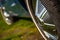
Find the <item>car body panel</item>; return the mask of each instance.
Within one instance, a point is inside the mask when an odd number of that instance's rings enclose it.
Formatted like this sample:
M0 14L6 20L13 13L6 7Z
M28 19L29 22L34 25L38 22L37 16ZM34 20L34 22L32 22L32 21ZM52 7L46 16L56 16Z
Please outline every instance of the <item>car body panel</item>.
M9 12L7 13L11 12L12 14L16 14L20 17L30 17L28 12L24 9L26 8L23 8L23 7L18 0L5 0L5 1L2 5L4 8L5 6L5 11ZM22 0L22 2L23 2L23 1Z

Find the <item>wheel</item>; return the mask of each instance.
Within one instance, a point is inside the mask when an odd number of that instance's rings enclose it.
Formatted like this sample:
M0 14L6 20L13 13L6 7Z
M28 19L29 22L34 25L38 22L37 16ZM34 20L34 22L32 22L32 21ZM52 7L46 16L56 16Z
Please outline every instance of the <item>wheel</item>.
M6 22L4 23L8 23L6 24L11 25L13 23L13 19L11 15L6 11L5 12L5 7L1 7L0 10L2 16L4 21Z
M40 33L45 40L57 40L57 32L54 24L52 20L48 11L47 9L46 11L46 9L43 4L42 4L40 0L26 0L26 2L27 8L30 14L32 19Z

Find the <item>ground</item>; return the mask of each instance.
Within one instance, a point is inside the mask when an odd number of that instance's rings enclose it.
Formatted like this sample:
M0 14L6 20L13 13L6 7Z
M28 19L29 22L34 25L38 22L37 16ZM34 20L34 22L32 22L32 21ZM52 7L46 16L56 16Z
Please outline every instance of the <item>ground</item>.
M3 20L1 16L1 13L0 15L0 40L43 40L43 39L37 29L34 24L30 18L21 18L17 21L15 22L11 25L10 26L6 24Z

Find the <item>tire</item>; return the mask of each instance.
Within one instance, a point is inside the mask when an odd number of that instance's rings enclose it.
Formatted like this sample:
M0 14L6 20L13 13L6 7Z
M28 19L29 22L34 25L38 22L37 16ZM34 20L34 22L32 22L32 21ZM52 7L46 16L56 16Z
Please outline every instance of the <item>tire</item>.
M32 5L32 2L35 2L33 0L26 0L26 5L27 5L27 8L29 12L34 23L34 22L41 35L42 35L42 36L45 40L57 40L57 36L56 39L51 37L49 38L46 36L45 32L44 32L45 30L42 28L41 24L38 19L38 21L34 11L35 12ZM46 8L48 12L51 13L52 8L51 10L50 9L46 7ZM43 3L44 6L47 6L46 4L44 5L44 3L45 1L44 0L43 1L41 0L42 3ZM55 20L53 18L55 18L56 16L52 17L53 21L55 21L56 19ZM51 14L48 15L51 17ZM55 14L55 11L58 11L56 10L54 11ZM56 26L57 24L55 24L55 22L54 23ZM52 14L53 16L54 14ZM42 21L42 22L45 23ZM47 0L46 0L47 1ZM43 1L44 1L44 2ZM49 5L48 6L49 6ZM51 6L51 5L50 5ZM48 10L49 9L49 10ZM50 10L50 11L49 11ZM57 19L58 20L58 19ZM48 34L47 34L48 35Z
M6 24L11 25L13 23L13 19L9 13L9 17L7 17L3 14L6 12L5 9L4 10L2 6L0 9L0 10L2 17ZM8 19L8 20L5 19L9 18Z

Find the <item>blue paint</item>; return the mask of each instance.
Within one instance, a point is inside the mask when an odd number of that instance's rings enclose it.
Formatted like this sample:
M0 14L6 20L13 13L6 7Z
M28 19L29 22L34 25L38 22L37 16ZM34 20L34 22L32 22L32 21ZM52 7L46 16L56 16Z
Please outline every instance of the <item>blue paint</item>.
M27 11L26 7L24 3L24 1L12 0L5 0L5 1L2 5L5 7L7 12L12 11L14 13L18 14L18 16L23 16L21 17L25 16L24 17L29 15ZM14 6L10 6L14 3L16 4Z

